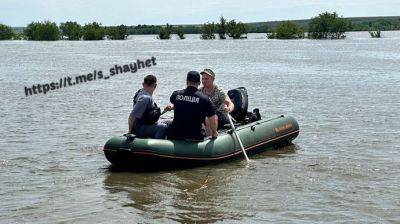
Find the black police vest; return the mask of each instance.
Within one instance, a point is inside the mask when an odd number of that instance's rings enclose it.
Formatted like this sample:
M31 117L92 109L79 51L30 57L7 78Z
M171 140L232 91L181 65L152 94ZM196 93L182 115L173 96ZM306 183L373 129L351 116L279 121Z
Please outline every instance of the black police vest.
M161 110L153 100L151 107L146 109L141 119L145 125L152 125L156 123L161 115ZM133 100L134 104L136 104L138 95L141 90L140 88L135 94Z

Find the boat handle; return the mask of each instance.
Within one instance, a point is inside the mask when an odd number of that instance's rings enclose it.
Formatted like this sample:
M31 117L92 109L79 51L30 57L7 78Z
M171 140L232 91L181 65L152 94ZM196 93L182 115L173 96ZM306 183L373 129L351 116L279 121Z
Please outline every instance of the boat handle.
M129 148L118 148L118 150L129 152L132 150Z
M258 122L256 122L255 124L251 126L251 130L254 131L256 126L262 123Z

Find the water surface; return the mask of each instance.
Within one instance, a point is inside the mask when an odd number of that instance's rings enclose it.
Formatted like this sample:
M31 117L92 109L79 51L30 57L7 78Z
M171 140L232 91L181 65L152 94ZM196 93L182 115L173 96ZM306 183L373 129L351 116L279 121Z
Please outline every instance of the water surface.
M250 34L247 40L200 40L197 35L187 35L187 39L161 41L152 36L131 36L126 41L64 41L50 42L0 41L0 107L2 122L0 129L0 219L2 223L95 222L150 222L305 223L325 222L386 223L398 223L400 219L400 109L400 32L383 32L384 39L371 39L368 33L349 33L345 40L266 40L264 34ZM221 164L185 170L163 171L151 173L112 172L101 150L104 143L112 136L126 132L133 94L140 86L144 76L153 72L160 81L154 97L161 106L166 104L172 91L185 87L185 75L190 70L200 70L208 67L216 72L217 84L227 90L241 86L248 88L250 108L258 107L264 117L269 118L282 114L294 116L300 124L301 133L292 146L253 156L251 165L247 166L245 161L237 160ZM134 73L121 74L106 80L100 80L26 97L23 86L55 82L63 77L87 74L96 70L107 71L116 64L120 65L155 56L157 65Z

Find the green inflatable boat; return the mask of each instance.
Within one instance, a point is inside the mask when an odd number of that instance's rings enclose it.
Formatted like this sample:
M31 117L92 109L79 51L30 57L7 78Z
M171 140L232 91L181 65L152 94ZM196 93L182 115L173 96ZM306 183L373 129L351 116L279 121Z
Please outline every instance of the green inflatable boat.
M202 165L213 162L218 162L237 157L243 156L239 143L232 129L224 129L219 132L218 138L214 139L208 138L201 142L151 139L132 138L125 136L114 137L107 141L104 147L104 153L107 160L116 166L126 166L140 168L171 167L193 166ZM299 135L299 126L294 117L281 116L271 119L264 119L237 126L236 130L240 138L247 153L254 153L289 144L294 139Z
M115 166L133 167L141 169L163 168L167 168L187 166L196 166L243 156L243 153L238 140L230 125L219 131L219 136L215 139L207 138L202 142L136 138L132 136L126 136L114 137L107 141L104 147L104 153L107 159ZM249 154L288 144L299 135L299 126L296 120L291 117L281 116L271 119L262 119L258 109L254 109L253 112L248 112L248 97L246 88L241 87L228 91L228 95L236 107L231 114L236 121L235 128L237 132L245 150Z

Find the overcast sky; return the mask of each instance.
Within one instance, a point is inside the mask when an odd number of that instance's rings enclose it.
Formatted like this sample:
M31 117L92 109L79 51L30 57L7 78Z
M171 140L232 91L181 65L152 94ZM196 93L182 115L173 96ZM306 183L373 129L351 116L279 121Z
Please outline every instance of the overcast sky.
M254 22L299 19L307 19L325 11L335 12L345 17L376 16L400 16L400 0L320 0L244 0L240 1L232 0L216 0L212 1L206 0L201 1L187 0L153 0L149 1L127 0L21 0L0 0L0 22L12 26L24 26L33 21L49 20L55 22L76 21L81 24L96 21L106 25L112 25L163 24L167 23L174 24L201 24L207 22L218 21L221 14L228 19L235 19L244 22Z

